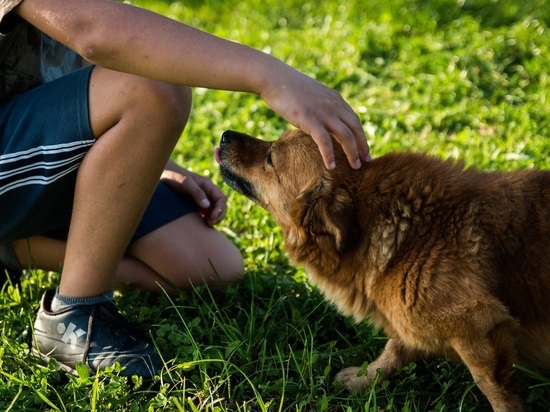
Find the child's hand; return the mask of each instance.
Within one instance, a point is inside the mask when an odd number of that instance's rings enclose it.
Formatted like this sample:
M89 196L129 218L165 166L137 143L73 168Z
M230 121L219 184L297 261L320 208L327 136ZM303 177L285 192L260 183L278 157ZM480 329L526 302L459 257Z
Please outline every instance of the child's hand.
M193 199L200 208L200 213L208 226L213 226L219 223L225 215L227 208L226 201L226 197L220 189L209 179L179 167L178 170L165 170L160 179L176 191Z
M332 169L335 165L332 144L329 134L333 135L342 146L351 166L356 169L361 168L361 161L367 161L369 157L369 149L365 135L358 117L348 104L344 100L340 94L309 77L288 67L279 66L279 71L270 81L261 96L270 107L295 126L312 136L319 148L327 168Z

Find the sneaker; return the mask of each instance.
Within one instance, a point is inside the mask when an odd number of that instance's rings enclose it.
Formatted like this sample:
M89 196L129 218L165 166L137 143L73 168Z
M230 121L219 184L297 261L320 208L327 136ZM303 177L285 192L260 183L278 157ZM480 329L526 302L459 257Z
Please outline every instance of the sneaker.
M151 344L141 337L110 301L91 305L81 305L64 309L54 313L50 308L55 291L47 291L43 297L35 324L35 333L32 352L46 361L54 358L61 368L75 375L77 362L85 365L94 373L118 362L123 368L121 375L127 376L138 375L147 380L152 379L158 372L162 366L160 357Z

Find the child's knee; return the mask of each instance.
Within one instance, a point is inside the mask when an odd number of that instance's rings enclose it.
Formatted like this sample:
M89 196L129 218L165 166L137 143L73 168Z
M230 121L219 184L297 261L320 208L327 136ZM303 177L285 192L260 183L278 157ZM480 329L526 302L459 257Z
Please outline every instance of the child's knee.
M98 137L125 118L129 118L134 124L143 123L145 127L158 127L161 134L172 133L179 137L188 120L192 102L192 93L189 87L166 83L137 76L96 67L92 73L89 90L90 114L90 119L94 135Z
M138 77L134 86L135 99L133 103L138 103L140 114L151 119L162 122L163 127L170 127L175 131L181 133L186 125L189 117L192 101L191 89L189 87L170 84Z

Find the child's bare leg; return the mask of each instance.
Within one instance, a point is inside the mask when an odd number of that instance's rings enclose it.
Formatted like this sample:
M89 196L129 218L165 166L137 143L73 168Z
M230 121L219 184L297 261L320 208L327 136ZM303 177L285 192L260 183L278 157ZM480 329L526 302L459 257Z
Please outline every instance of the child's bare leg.
M129 253L152 269L157 273L182 289L188 289L192 285L196 286L206 283L213 286L218 286L239 280L244 270L242 256L236 247L222 234L216 230L205 225L198 213L191 213L175 220L138 239L129 249Z
M187 89L176 87L126 74L95 68L91 76L89 100L91 128L97 140L85 157L79 170L75 191L74 206L59 292L63 295L76 297L100 295L113 288L117 268L132 235L151 196L170 154L186 123L190 107L190 95Z
M118 265L115 280L116 286L134 288L146 291L161 292L161 288L170 293L178 293L171 286L175 285L181 289L186 289L193 285L197 286L205 282L214 286L226 284L238 280L244 269L241 255L236 247L218 231L205 225L197 213L191 213L169 223L137 240ZM60 271L65 257L66 242L41 236L36 236L31 238L15 241L13 245L17 258L23 267L34 267L46 270Z

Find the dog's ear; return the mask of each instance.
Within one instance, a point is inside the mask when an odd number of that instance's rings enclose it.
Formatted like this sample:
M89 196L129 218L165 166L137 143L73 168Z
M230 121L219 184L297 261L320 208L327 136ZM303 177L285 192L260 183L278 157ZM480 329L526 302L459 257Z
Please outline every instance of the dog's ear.
M333 187L332 182L322 181L311 186L299 195L292 207L292 215L295 221L296 232L292 232L289 240L298 245L302 244L310 238L315 238L316 241L332 241L338 251L342 253L352 249L359 239L360 233L354 207L353 200L349 192L340 186Z

